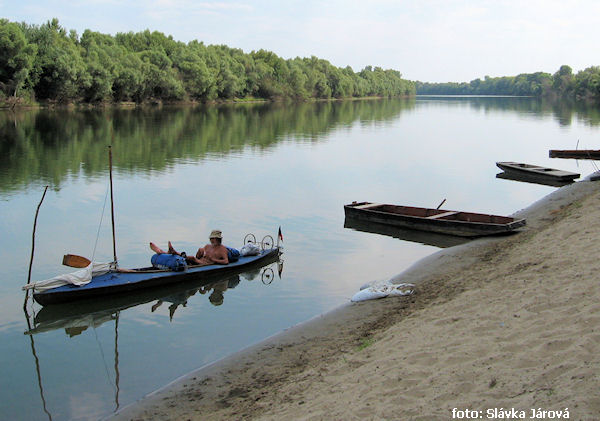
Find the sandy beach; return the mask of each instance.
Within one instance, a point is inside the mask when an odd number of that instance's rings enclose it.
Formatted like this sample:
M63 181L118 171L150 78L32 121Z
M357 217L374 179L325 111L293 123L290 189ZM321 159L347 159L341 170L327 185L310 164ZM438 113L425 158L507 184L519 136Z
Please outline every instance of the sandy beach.
M600 183L582 182L562 188L520 213L529 223L524 231L507 237L478 240L433 254L394 279L399 282L414 282L418 287L415 295L350 304L286 331L252 347L188 375L119 412L113 419L128 420L214 420L228 419L293 420L345 420L374 419L397 420L438 420L465 419L474 414L480 419L554 419L600 420L600 242Z

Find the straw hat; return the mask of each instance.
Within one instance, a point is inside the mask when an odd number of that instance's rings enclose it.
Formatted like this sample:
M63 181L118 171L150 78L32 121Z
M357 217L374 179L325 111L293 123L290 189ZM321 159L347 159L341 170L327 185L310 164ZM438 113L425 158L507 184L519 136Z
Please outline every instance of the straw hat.
M209 238L210 239L215 238L222 239L222 232L219 230L213 230L210 235Z

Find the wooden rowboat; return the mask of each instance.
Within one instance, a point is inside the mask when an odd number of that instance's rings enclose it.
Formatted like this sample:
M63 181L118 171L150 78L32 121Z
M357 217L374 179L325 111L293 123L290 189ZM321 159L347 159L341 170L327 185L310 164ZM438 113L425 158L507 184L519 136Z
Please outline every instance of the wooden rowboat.
M549 150L549 157L552 158L583 159L600 160L600 150Z
M185 281L211 279L217 276L226 276L240 273L279 257L280 253L280 247L260 251L260 255L252 256L241 256L238 261L224 265L190 266L184 271L157 270L153 267L135 269L131 272L109 272L105 274L93 277L88 284L80 286L70 284L39 292L34 292L33 296L36 302L42 305L53 304L116 294L172 284Z
M473 237L508 233L526 225L525 219L516 219L511 217L456 211L393 205L389 204L379 204L368 202L355 202L344 206L345 216L409 229L434 232L465 237Z
M496 165L507 173L511 173L524 174L532 176L564 181L571 181L580 177L580 174L561 170L529 164L513 162L497 162Z

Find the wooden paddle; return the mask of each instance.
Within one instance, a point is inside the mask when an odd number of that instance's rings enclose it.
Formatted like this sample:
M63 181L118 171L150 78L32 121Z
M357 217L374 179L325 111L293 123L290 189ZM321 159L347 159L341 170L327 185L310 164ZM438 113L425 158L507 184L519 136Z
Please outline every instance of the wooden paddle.
M91 264L90 260L84 257L76 255L70 254L67 254L63 256L63 258L62 265L68 266L76 268L84 268Z

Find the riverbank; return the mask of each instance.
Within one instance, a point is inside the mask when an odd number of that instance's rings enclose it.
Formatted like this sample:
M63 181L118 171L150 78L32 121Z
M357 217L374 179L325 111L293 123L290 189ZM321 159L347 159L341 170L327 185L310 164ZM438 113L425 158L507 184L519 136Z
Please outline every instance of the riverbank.
M600 411L600 387L599 324L600 320L599 245L596 239L600 230L600 183L583 182L562 188L518 214L528 219L527 229L515 236L477 240L433 254L395 279L418 283L417 295L347 305L189 375L118 413L115 419L345 419L452 419L452 409L483 411L511 407L531 417L531 410L569 410L570 419L594 419Z
M33 100L6 100L0 101L0 110L65 109L78 109L82 110L95 109L119 109L142 108L178 107L183 106L194 107L228 105L238 104L305 103L335 102L346 101L367 101L387 99L416 99L415 95L392 97L376 96L354 97L326 98L307 98L303 99L285 98L271 98L273 99L251 97L245 98L219 99L207 101L184 100L176 101L148 100L138 103L130 101L118 102L99 102L95 103L79 102L69 102L43 101L37 102Z

